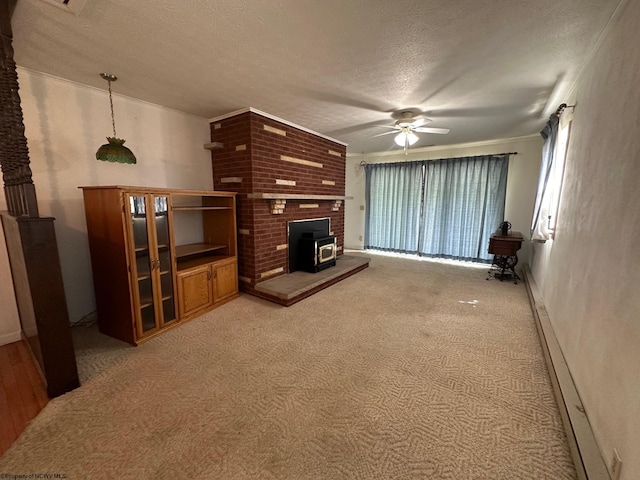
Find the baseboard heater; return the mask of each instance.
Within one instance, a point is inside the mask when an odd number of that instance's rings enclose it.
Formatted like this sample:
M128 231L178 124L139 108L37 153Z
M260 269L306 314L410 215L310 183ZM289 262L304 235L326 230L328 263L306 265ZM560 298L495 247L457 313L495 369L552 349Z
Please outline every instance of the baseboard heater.
M610 476L603 459L579 396L549 319L547 312L529 266L524 264L522 270L532 310L557 403L559 408L577 474L578 480L610 480Z

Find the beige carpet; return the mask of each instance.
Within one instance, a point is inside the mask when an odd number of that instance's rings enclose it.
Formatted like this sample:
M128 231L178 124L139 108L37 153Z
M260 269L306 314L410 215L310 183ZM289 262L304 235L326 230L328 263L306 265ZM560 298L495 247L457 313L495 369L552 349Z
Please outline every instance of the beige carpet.
M0 474L63 473L70 479L506 479L575 479L575 475L523 284L485 280L486 270L374 256L369 268L291 307L282 307L246 295L135 349L85 328L74 328L83 387L49 403L0 461Z

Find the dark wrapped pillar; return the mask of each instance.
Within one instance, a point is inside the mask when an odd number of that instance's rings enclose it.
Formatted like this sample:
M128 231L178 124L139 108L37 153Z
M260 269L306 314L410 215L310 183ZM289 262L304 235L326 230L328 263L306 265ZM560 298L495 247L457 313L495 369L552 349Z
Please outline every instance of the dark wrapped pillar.
M79 382L62 278L53 218L39 216L35 187L32 177L19 94L16 67L13 56L11 22L11 14L15 5L15 0L0 0L0 166L2 170L5 196L9 212L2 214L2 225L4 230L21 325L22 333L39 365L50 397L55 397L79 386Z

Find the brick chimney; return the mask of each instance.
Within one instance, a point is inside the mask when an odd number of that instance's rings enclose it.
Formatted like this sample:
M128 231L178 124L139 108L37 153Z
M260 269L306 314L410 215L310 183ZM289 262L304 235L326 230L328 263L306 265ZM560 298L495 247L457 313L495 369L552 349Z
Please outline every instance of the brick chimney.
M253 288L260 282L289 273L288 222L309 219L330 218L331 233L337 237L338 255L342 253L344 242L345 167L346 144L251 108L210 119L211 143L207 146L212 152L214 190L237 192L238 222L238 254L240 290L258 296L263 296Z

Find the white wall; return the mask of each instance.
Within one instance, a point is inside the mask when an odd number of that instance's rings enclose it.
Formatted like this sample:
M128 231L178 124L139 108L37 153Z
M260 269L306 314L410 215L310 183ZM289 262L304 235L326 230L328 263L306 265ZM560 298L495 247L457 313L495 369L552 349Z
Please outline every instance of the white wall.
M567 103L576 104L569 144L555 240L534 246L532 269L566 360L606 463L610 465L615 447L623 460L621 480L640 479L640 306L638 295L640 280L640 258L637 245L640 238L640 122L640 51L637 47L637 30L640 23L640 2L622 2L622 8L593 58L587 65Z
M41 216L52 216L56 218L55 225L70 320L74 322L93 311L95 306L82 193L77 186L92 185L134 185L200 189L213 189L210 153L202 147L210 141L209 124L206 119L114 94L113 98L117 133L137 157L137 164L133 165L96 161L95 152L112 132L108 95L105 91L19 68L20 93L33 176ZM127 82L120 79L111 86L116 93L120 82ZM0 209L6 209L6 205L0 203Z
M362 208L365 204L365 173L359 162L374 163L425 160L490 154L508 152L519 152L510 158L505 207L505 217L512 225L512 230L522 232L526 238L518 255L520 263L528 262L530 249L528 238L541 158L542 138L538 135L519 138L443 147L434 147L422 149L416 152L409 150L408 156L401 153L391 155L387 152L377 154L357 155L347 157L346 170L346 195L355 199L346 201L345 214L345 247L349 249L362 249L364 245L365 212Z
M0 346L20 340L21 336L19 318L17 309L13 284L8 256L3 228L0 221L0 322Z

